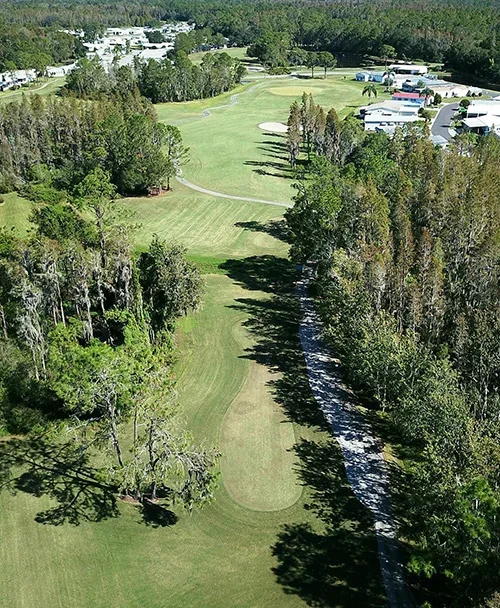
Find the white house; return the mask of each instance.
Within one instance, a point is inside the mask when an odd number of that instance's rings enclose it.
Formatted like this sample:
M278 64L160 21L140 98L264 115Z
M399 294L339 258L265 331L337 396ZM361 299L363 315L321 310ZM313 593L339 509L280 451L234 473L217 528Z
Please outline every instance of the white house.
M467 108L466 118L478 118L488 116L500 117L500 101L493 99L489 99L487 100L473 100Z
M493 133L500 136L500 116L489 115L479 117L469 118L465 118L462 122L466 131L482 135L486 135Z
M408 64L400 64L396 63L389 66L389 70L394 72L397 74L424 75L427 74L428 70L427 66Z
M364 127L365 131L383 131L392 133L397 126L402 126L408 123L414 122L420 120L419 113L420 106L418 104L401 101L384 101L360 108L360 115L364 121Z

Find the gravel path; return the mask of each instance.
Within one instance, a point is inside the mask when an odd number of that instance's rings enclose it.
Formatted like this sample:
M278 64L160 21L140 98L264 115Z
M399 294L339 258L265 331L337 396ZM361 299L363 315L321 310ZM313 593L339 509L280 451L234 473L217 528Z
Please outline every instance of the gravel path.
M389 606L393 608L413 608L415 604L405 584L403 570L396 538L396 528L392 517L389 496L389 478L387 466L382 454L381 443L363 417L354 407L354 394L343 384L340 364L322 341L320 320L308 290L309 278L306 274L297 284L297 295L301 303L302 317L300 328L300 338L307 366L309 381L313 394L320 406L342 450L348 482L359 501L372 512L374 517L381 571Z

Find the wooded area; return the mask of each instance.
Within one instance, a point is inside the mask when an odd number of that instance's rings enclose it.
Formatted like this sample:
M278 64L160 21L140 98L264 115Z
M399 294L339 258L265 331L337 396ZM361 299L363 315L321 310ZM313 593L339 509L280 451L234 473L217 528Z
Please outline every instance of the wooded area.
M172 333L176 319L199 306L203 284L195 266L184 259L184 250L154 238L146 253L133 255L126 226L116 219L113 185L107 172L95 167L75 188L72 200L37 205L31 218L37 230L25 241L3 228L0 234L0 316L2 336L0 348L1 388L0 423L9 433L30 433L33 439L41 434L36 450L57 447L79 472L91 466L93 484L104 492L119 492L139 500L168 496L170 503L179 501L190 508L210 500L215 479L212 470L218 453L214 449L197 447L177 421L171 367L173 354ZM78 523L78 514L87 497L78 484L63 495L48 485L45 491L60 503L42 515L45 521ZM18 465L14 449L3 460L3 469ZM45 473L34 464L34 473L45 488ZM36 458L27 444L27 453Z
M382 56L383 45L392 46L400 59L414 59L445 64L448 68L484 78L492 82L500 82L500 51L497 42L500 24L499 8L486 1L479 0L465 3L459 0L434 1L423 4L412 0L402 3L380 0L376 3L368 2L351 3L340 1L326 4L313 1L302 3L286 1L257 3L240 0L225 2L218 0L174 0L165 4L156 0L145 3L121 5L112 1L74 2L70 10L60 1L49 6L15 2L3 1L1 22L77 28L87 26L154 25L163 20L175 19L195 22L198 28L207 27L228 37L233 44L242 45L254 44L260 37L271 34L289 38L292 44L307 50L360 55L366 54Z
M176 51L172 61L168 58L159 61L152 59L146 62L139 60L135 61L133 66L124 65L112 68L108 74L97 58L93 59L84 58L78 61L76 69L68 75L64 91L83 98L102 98L112 94L122 96L144 97L154 103L187 101L212 97L230 90L239 84L246 70L240 61L232 58L227 53L205 54L199 67L192 63L184 51Z
M19 69L35 69L42 75L48 66L68 62L84 55L85 49L81 40L54 27L37 27L11 24L7 25L2 23L5 14L2 7L2 16L0 16L0 72Z
M499 312L500 198L500 144L494 136L483 138L476 144L460 136L449 151L433 147L423 126L413 126L397 132L392 140L382 133L367 134L354 128L350 119L341 122L333 109L326 116L310 96L304 95L301 106L294 104L290 112L288 143L292 162L300 152L309 154L308 180L299 183L295 206L285 214L292 238L292 256L299 264L311 259L317 268L316 290L330 342L340 354L352 386L381 409L389 412L403 446L404 471L394 485L404 487L399 496L403 538L408 540L411 554L410 571L439 582L443 591L462 606L482 598L496 588L500 540L499 445L500 316Z
M86 103L73 99L43 98L36 96L0 107L0 192L23 189L26 195L33 200L49 202L53 199L65 198L91 172L98 167L108 172L112 183L120 194L145 194L152 188L169 187L169 180L176 175L187 154L179 130L175 127L157 122L151 104L142 98L136 90L98 102Z

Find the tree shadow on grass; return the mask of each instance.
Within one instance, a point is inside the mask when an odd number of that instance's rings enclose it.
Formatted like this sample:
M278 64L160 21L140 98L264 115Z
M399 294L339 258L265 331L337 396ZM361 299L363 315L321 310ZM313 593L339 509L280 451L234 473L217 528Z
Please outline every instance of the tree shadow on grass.
M379 565L373 518L355 497L347 482L342 454L336 441L330 437L323 442L302 440L295 446L299 478L304 486L308 502L305 507L309 513L307 521L287 525L282 528L271 551L278 563L273 569L278 581L288 593L297 595L309 605L319 607L372 608L386 606ZM254 337L255 345L247 350L244 356L259 362L278 374L278 378L270 382L276 401L280 404L287 419L306 427L330 432L330 428L311 393L304 359L299 340L300 304L295 296L294 285L296 278L294 265L285 259L272 256L257 256L240 260L229 260L222 266L229 276L249 290L261 290L271 295L266 299L249 297L238 299L235 307L246 312L249 319L244 323Z
M314 523L286 524L271 551L279 563L272 570L287 593L299 595L308 605L318 607L371 608L387 606L381 579L373 520L369 511L360 504L347 483L341 451L336 441L331 439L322 443L302 440L295 448L299 461L299 477L308 490L311 500L305 507L314 513L317 519Z
M178 519L177 515L172 511L160 504L146 500L140 505L142 522L148 526L154 528L174 526L177 523Z
M222 266L229 276L250 290L257 290L274 294L270 299L254 298L239 298L233 307L245 311L248 317L244 324L253 335L255 343L253 347L247 350L244 356L266 366L273 371L279 373L279 377L270 382L275 399L282 407L288 419L301 425L326 429L328 426L310 391L298 334L298 325L300 317L300 308L294 292L295 266L286 259L269 255L236 260L227 260Z
M250 221L244 222L238 222L234 224L237 227L245 229L254 232L262 232L286 243L289 243L289 235L285 220L271 220L267 222L261 222L254 220Z
M15 439L0 443L0 489L8 489L13 494L23 492L38 497L46 496L56 502L56 505L36 515L35 521L45 524L60 525L67 523L77 525L84 521L96 522L119 515L118 510L115 489L99 481L99 471L90 465L86 454L71 443L53 445L43 438L31 438L29 439Z
M286 143L284 138L281 134L266 133L266 137L274 137L274 140L266 140L259 142L258 149L263 151L265 156L273 160L259 161L249 160L244 162L245 165L250 166L257 167L253 172L264 175L278 176L289 179L296 179L296 169L292 168L288 160L288 153Z

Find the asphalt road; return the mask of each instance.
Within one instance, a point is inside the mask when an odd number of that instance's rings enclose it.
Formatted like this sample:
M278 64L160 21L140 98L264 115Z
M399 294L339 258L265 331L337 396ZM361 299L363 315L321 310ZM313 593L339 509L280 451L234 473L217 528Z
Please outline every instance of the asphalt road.
M449 128L451 123L451 119L456 112L459 106L458 103L451 103L445 105L439 112L432 126L431 131L432 135L438 135L443 137L448 141L452 138L449 132Z

